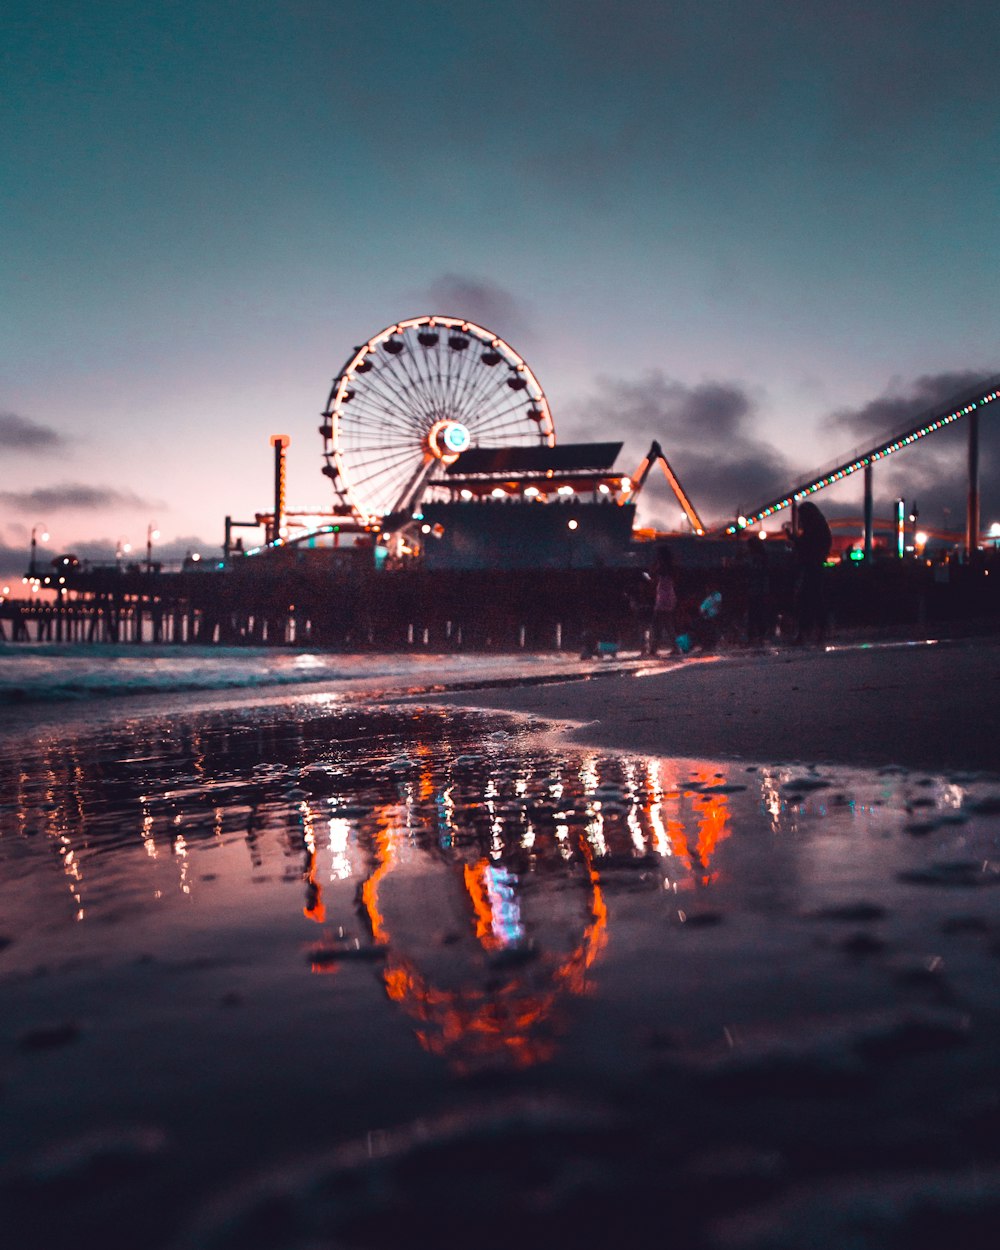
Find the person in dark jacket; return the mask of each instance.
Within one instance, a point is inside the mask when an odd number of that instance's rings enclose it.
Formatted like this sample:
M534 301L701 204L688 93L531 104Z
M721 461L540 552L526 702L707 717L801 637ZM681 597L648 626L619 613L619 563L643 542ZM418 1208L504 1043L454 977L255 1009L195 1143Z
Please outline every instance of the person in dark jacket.
M795 641L800 644L809 640L822 641L826 633L827 613L824 590L824 567L831 550L832 538L828 523L819 508L807 500L798 507L798 529L792 536L793 551L797 567L796 610L798 629Z

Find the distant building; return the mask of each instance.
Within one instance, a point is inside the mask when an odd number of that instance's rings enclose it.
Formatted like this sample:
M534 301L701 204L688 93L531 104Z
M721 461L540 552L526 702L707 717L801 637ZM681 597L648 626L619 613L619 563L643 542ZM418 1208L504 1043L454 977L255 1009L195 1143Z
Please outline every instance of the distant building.
M425 566L429 569L532 569L618 567L632 563L631 547L636 505L624 500L631 486L627 476L615 471L614 462L622 446L621 442L528 447L470 448L429 484L430 500L420 506L420 533Z

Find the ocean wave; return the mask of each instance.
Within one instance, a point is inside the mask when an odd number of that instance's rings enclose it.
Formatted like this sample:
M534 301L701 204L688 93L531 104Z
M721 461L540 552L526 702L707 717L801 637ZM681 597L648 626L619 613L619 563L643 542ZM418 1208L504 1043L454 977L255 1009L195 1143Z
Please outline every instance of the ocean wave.
M569 664L569 657L326 653L308 650L276 651L264 649L222 648L167 649L143 646L139 652L128 646L54 646L28 644L0 647L0 709L38 703L63 703L141 695L178 694L245 689L262 691L285 687L326 683L359 685L376 691L381 687L413 684L422 687L527 677Z

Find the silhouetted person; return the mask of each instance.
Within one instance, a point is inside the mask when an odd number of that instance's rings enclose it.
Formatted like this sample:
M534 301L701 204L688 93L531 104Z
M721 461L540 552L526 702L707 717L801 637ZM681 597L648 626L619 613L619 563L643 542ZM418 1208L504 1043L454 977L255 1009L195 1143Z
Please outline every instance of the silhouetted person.
M656 559L651 577L654 584L654 598L651 621L649 655L656 656L663 641L669 641L670 654L677 654L675 615L677 605L677 596L673 558L667 546L660 546L657 550Z
M796 607L798 630L795 642L801 644L811 637L818 642L823 640L826 628L826 608L823 584L824 564L830 553L832 542L830 529L823 514L815 504L808 501L800 505L798 511L798 530L791 538L798 572L796 590Z

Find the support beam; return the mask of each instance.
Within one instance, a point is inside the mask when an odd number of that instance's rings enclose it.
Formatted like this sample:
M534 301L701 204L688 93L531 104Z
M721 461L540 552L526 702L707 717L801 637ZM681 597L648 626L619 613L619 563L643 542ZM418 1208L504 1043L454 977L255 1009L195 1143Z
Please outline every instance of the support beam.
M864 554L866 562L870 562L873 554L873 466L869 462L864 469Z
M967 558L971 562L975 557L978 546L980 523L979 477L979 413L975 411L969 414L968 423L969 436L968 441L968 497L966 535Z

